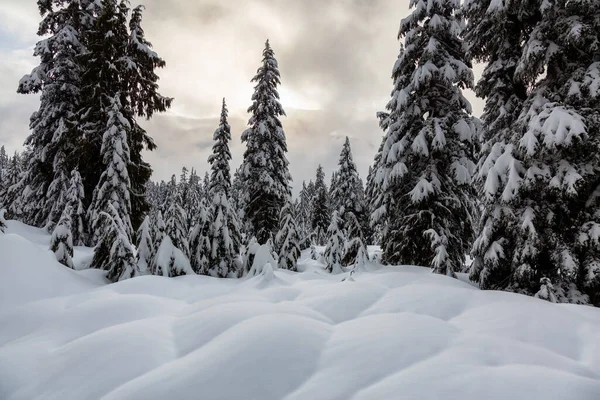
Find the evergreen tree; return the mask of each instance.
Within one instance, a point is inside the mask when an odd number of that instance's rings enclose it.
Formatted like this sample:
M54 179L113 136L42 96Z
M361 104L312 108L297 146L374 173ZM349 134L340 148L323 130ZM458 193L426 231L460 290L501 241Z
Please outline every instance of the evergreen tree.
M556 296L554 287L551 282L548 278L545 277L540 280L540 288L538 292L534 296L534 297L554 303L558 303Z
M174 190L171 195L168 208L165 215L165 234L170 237L172 245L179 249L187 257L189 257L188 229L187 228L187 216L185 211L182 207L180 193L176 190Z
M66 207L70 208L71 229L73 244L76 246L81 246L85 245L86 237L85 211L83 202L84 200L84 189L80 174L76 169L71 172L71 178L69 184L69 188L66 194Z
M329 197L327 188L325 182L323 169L321 165L319 165L316 174L316 180L314 184L314 194L312 198L312 226L314 238L317 244L324 245L326 240L326 233L330 222Z
M291 208L291 204L289 201L281 211L280 224L275 240L276 251L279 256L278 264L279 268L286 269L292 271L297 271L297 262L301 254L300 245L300 235L298 227Z
M516 69L523 50L522 38L530 34L535 19L539 18L538 2L531 3L532 7L522 1L492 6L491 0L470 2L465 5L463 12L468 21L464 35L469 47L469 54L474 60L487 63L480 80L475 88L476 94L486 99L481 136L482 145L475 182L484 206L473 250L473 261L470 278L478 283L482 289L500 288L501 281L507 283L513 271L510 265L514 254L517 235L522 223L520 215L514 213L511 200L517 189L523 169L519 144L514 141L514 125L521 111L527 95L528 84L515 75Z
M454 0L413 0L410 4L414 9L411 15L402 21L399 36L405 38L405 44L393 71L394 87L392 98L387 107L390 112L389 122L382 153L380 169L382 184L380 207L375 212L379 219L384 218L386 225L383 237L384 262L390 264L430 265L436 273L455 276L454 271L461 269L473 235L471 220L472 201L471 186L473 141L476 137L475 126L470 116L471 108L461 89L473 87L473 76L460 35L462 21L456 14L458 2Z
M342 265L342 261L345 251L345 241L342 229L342 222L337 210L332 213L331 221L327 231L328 238L324 256L326 264L326 271L336 274L344 272Z
M192 268L195 273L205 275L209 275L211 252L211 234L210 234L213 221L210 211L206 206L203 200L199 209L199 213L197 221L191 232L189 241L190 253L190 263Z
M130 161L130 154L127 139L127 133L130 128L128 121L123 117L121 105L118 97L114 97L112 101L112 109L109 113L109 119L103 136L101 152L105 167L93 195L93 199L89 209L90 220L93 226L97 226L101 218L100 214L108 209L110 204L119 215L119 219L122 223L124 232L128 238L132 237L133 230L130 217L131 209L130 191L131 187L127 166ZM97 242L100 232L94 232L93 243ZM112 224L111 220L103 219L108 223Z
M28 94L41 92L39 109L32 116L30 122L31 133L24 144L31 146L32 154L24 173L23 189L20 193L24 222L38 226L56 223L61 216L65 203L65 193L68 188L68 172L72 166L70 158L72 154L77 122L77 113L80 107L83 69L80 57L87 52L86 39L99 6L91 0L74 1L54 0L38 0L38 6L42 19L37 33L44 38L37 43L33 55L40 58L40 63L30 74L23 77L19 83L18 93Z
M194 273L191 267L190 262L186 255L178 248L173 243L168 235L165 235L157 251L152 263L151 270L152 274L167 277L175 277L185 275L193 275Z
M367 253L367 247L360 222L354 213L348 212L346 215L346 228L347 242L346 242L344 255L342 259L342 265L347 266L355 264L359 255L363 258Z
M188 199L184 206L186 213L188 217L188 227L190 230L196 224L198 216L200 206L202 199L202 189L199 176L197 175L196 170L192 168L190 175L189 182L189 186Z
M115 104L119 109L119 125L123 127L121 134L125 136L128 158L126 166L129 183L127 188L129 201L128 219L133 229L140 224L148 210L145 188L152 171L149 165L142 158L142 149L153 150L156 146L137 121L137 117L149 118L156 112L165 111L170 105L172 100L157 93L157 77L153 70L164 66L164 62L157 55L146 40L141 25L142 7L134 9L128 26L127 18L130 10L126 1L112 0L101 0L101 9L89 34L87 46L89 51L82 57L85 67L82 92L84 102L79 113L81 122L81 133L76 144L79 168L85 188L86 198L94 199L90 194L104 184L100 179L107 166L103 157L104 133L115 111ZM122 170L119 175L126 175Z
M332 187L332 200L342 218L345 230L349 232L349 218L357 219L361 224L357 227L361 229L360 236L364 243L364 236L362 231L368 229L368 217L366 211L365 199L363 186L353 159L349 139L347 136L340 155L338 166L338 171L336 175L335 187ZM355 217L350 217L351 213Z
M2 208L0 208L0 233L5 233L7 228L7 226L5 216L6 210Z
M589 303L600 305L600 279L598 174L600 170L600 159L596 150L600 140L600 102L598 96L600 66L597 55L600 48L597 32L600 27L600 4L587 0L566 1L556 0L524 5L539 13L524 47L515 72L516 77L530 88L519 117L512 127L514 134L511 141L516 155L507 167L501 169L496 160L495 170L489 170L485 189L495 195L497 182L507 182L502 194L510 204L511 211L520 223L510 234L512 241L506 246L508 255L501 253L493 242L489 245L491 253L498 257L497 266L485 259L479 276L479 280L494 278L495 287L531 295L539 291L543 277L552 281L558 302ZM479 239L485 242L487 232L483 232ZM497 281L502 275L507 276L504 281ZM514 251L510 246L514 242Z
M25 189L22 177L23 174L21 158L19 154L16 151L8 164L4 177L4 185L0 194L0 206L4 206L10 219L20 216L22 214L21 207L21 201L20 196L23 190Z
M288 161L285 155L287 151L286 138L279 117L286 115L280 103L277 87L280 83L280 75L274 53L267 40L263 54L262 64L252 81L256 82L255 91L252 97L253 103L248 110L252 115L248 123L250 127L242 135L242 140L247 146L244 156L242 168L245 190L245 216L252 226L252 232L257 238L259 243L265 243L275 232L278 226L278 218L287 198L291 196L291 190L290 186L291 176L288 170Z
M154 247L150 223L150 217L147 215L138 230L137 239L137 254L136 258L138 270L139 270L141 275L146 275L150 273L150 268L152 264L152 260L154 255Z
M219 126L214 133L213 138L214 142L213 153L208 160L211 165L211 175L209 191L211 197L210 212L214 219L209 231L211 244L209 275L219 277L233 277L237 275L237 269L236 260L239 254L241 242L240 226L237 215L230 202L231 182L229 163L231 159L231 155L228 144L231 139L230 127L227 120L228 112L224 98L223 100Z
M107 212L100 212L99 218L95 220L94 230L101 231L101 235L98 243L94 249L94 253L90 268L95 268L108 271L107 278L113 282L115 282L134 277L139 274L134 254L134 250L131 244L126 226L120 218L119 212L109 203L107 207Z
M71 230L72 230L71 223L71 215L72 211L70 206L66 206L58 223L53 230L51 238L50 250L53 251L58 262L72 269L74 269L72 258L73 256L73 240Z
M208 172L206 172L204 176L203 183L203 197L204 201L209 202L210 202L211 197L210 188L210 177Z
M301 236L301 247L306 248L310 245L310 241L309 237L312 230L311 209L311 203L312 203L308 189L308 188L304 180L299 195L298 214L298 218L299 232Z
M162 213L159 209L157 212L155 221L152 227L153 229L152 236L154 239L153 246L156 250L160 245L163 239L166 234L166 227Z
M9 162L9 158L4 145L0 146L0 171L4 171L8 166Z

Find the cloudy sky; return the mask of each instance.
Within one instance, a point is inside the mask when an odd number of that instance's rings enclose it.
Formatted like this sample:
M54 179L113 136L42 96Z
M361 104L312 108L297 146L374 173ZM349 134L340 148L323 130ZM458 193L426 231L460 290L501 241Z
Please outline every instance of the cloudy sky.
M167 179L186 165L203 173L208 167L206 160L212 147L212 134L217 125L221 98L226 97L229 106L233 140L233 168L240 164L243 151L240 136L246 125L253 86L250 82L260 63L265 40L269 39L279 63L282 80L280 95L287 117L282 120L287 135L290 165L296 190L303 180L311 179L318 164L322 163L328 175L334 170L344 137L350 137L355 159L363 180L379 144L381 136L375 113L383 109L389 98L391 87L391 69L400 49L396 36L401 19L409 13L408 0L162 0L143 0L147 8L143 26L156 51L167 61L167 67L159 72L162 94L176 98L172 110L143 123L160 148L146 156L155 169L153 180ZM16 94L17 81L37 64L32 54L39 17L35 0L0 0L0 143L12 151L20 148L28 132L29 115L39 106L37 96ZM482 103L469 93L476 116L481 112Z

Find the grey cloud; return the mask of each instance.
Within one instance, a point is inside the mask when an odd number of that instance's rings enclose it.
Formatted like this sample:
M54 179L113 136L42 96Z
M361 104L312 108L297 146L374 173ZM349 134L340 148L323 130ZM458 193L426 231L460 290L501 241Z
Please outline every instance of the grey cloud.
M243 152L240 135L246 126L253 85L249 82L259 65L264 41L269 38L279 61L282 78L282 103L288 114L282 121L288 140L290 167L297 189L303 180L313 179L317 164L323 164L328 176L335 167L344 137L350 137L356 162L364 180L382 136L375 114L386 106L391 88L391 70L400 48L396 36L400 20L409 12L407 3L394 0L339 0L333 1L311 0L233 0L225 2L216 0L147 0L144 27L157 52L167 60L167 68L160 72L162 93L175 98L173 109L167 114L157 116L144 124L159 146L158 151L146 154L155 171L153 179L166 179L185 165L202 172L209 168L206 160L210 152L212 134L217 125L221 97L227 97L231 117L233 169L240 164ZM19 135L21 143L27 132L28 115L35 109L35 99L7 106L19 121L14 120L8 134L3 129L0 138ZM22 0L1 0L16 5L24 22L20 29L32 33L36 31L37 18L35 6L21 6ZM11 68L11 83L0 77L0 82L14 91L18 78L30 69L15 64ZM481 112L481 101L473 101L475 113ZM306 101L318 109L304 110ZM11 93L9 103L17 98ZM0 12L0 24L5 21ZM0 121L6 112L0 111ZM25 46L34 45L32 39Z

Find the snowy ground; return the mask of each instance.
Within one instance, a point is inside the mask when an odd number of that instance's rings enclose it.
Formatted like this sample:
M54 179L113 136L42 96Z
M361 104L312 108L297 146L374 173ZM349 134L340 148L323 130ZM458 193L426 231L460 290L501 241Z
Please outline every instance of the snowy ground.
M301 274L278 270L273 281L261 276L245 280L222 280L199 276L168 278L146 276L107 286L101 271L71 271L56 263L47 249L49 236L38 230L9 220L9 234L0 236L0 399L140 399L265 400L374 399L528 399L600 400L600 310L585 306L555 305L536 299L503 292L483 292L462 281L430 274L427 269L414 267L374 268L354 276L355 281L341 281L345 276L327 276L316 262L303 258ZM76 256L78 266L88 262L91 250L79 247Z

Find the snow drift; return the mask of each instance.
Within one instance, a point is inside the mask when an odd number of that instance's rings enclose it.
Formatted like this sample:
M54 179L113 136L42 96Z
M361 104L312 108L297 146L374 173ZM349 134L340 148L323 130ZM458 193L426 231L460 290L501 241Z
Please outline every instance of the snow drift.
M600 392L600 310L584 306L558 305L506 292L481 291L461 281L429 273L425 267L371 267L369 272L356 272L353 281L341 281L348 274L330 275L306 252L301 261L301 274L275 268L273 280L261 275L241 280L193 276L173 278L145 276L109 285L58 264L44 246L44 233L20 228L20 234L0 235L0 400L30 399L199 399L322 400L441 399L559 399L598 400ZM15 224L10 223L8 232L15 232Z

